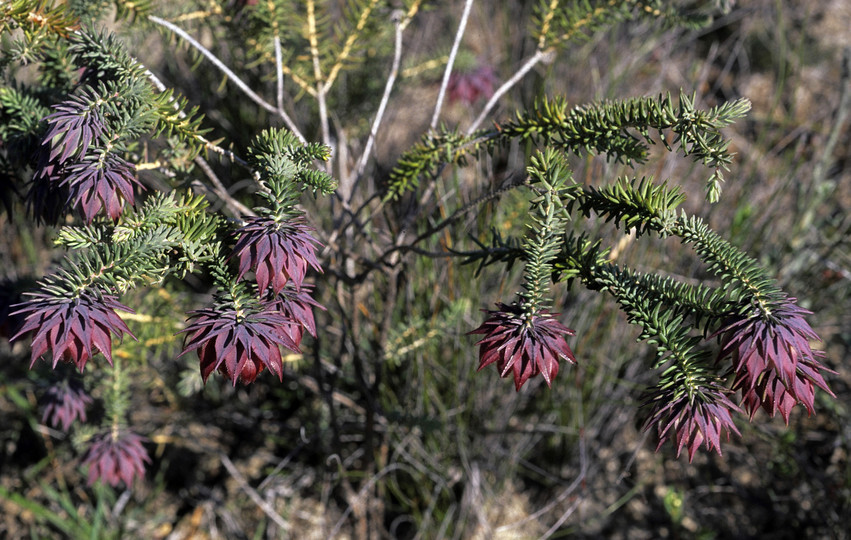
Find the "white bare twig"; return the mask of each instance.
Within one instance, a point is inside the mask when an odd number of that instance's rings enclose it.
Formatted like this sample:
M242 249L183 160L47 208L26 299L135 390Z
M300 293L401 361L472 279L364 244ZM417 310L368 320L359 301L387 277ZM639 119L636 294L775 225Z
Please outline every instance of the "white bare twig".
M469 135L476 131L481 124L494 107L501 97L526 75L534 66L543 61L549 61L554 53L553 51L538 50L533 56L529 58L519 70L509 79L498 88L473 123L467 129L466 134Z
M186 32L170 22L155 16L149 14L148 19L152 22L168 29L176 34L185 40L209 60L221 71L227 76L251 99L261 107L273 113L281 115L284 121L289 129L298 137L300 141L306 142L303 136L289 117L285 114L282 115L280 110L257 94L228 67L210 51Z
M194 161L210 180L213 185L213 191L224 203L231 212L236 216L255 216L256 213L239 201L231 197L224 185L204 158L199 155L195 157Z
M403 24L404 20L397 11L393 15L395 26L394 55L390 73L388 76L376 116L373 121L368 139L363 152L353 173L355 178L349 183L354 184L362 175L372 151L377 133L383 117L392 90L396 81L401 61L402 47L402 33L404 26Z
M276 34L274 39L275 55L276 77L276 94L277 112L281 117L293 133L303 140L303 138L298 131L295 123L284 110L283 100L284 94L284 90L283 67L281 45L279 36Z
M473 2L473 0L466 0L460 23L451 49L439 91L437 100L430 125L430 129L434 130L437 124L445 94L449 81L454 63L455 58L464 34Z
M252 488L230 460L226 454L220 452L220 458L223 464L230 474L236 480L240 487L264 513L282 529L288 532L291 528L290 524L274 510L268 502L267 502Z
M326 100L326 94L328 90L322 75L320 59L316 21L315 4L314 0L308 0L306 7L307 11L308 37L316 84L316 96L319 110L320 122L323 144L332 148L330 133Z

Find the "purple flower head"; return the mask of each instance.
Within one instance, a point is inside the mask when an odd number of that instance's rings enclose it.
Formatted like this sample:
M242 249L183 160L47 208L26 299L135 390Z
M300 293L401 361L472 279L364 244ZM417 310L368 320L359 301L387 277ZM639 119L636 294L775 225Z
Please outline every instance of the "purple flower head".
M112 152L96 149L88 151L99 142L106 127L98 106L100 99L96 94L84 90L82 94L55 106L56 111L44 118L49 127L40 148L36 170L29 196L35 214L50 222L55 222L60 214L68 207L78 207L84 219L89 223L102 208L113 221L119 217L125 201L134 204L134 187L143 188L136 178L134 166Z
M75 420L86 422L86 407L93 402L91 397L85 393L82 383L76 379L65 379L49 388L43 398L44 410L41 423L48 423L55 428L61 427L62 431L67 432Z
M480 346L479 358L480 362L478 371L495 362L501 377L513 376L517 392L529 378L541 374L549 387L558 372L560 358L574 364L575 358L565 339L567 335L575 335L574 331L566 327L545 310L535 315L525 315L522 305L497 303L499 309L495 311L486 311L488 318L481 326L468 333L486 335L476 344Z
M298 324L277 311L262 311L254 313L239 313L235 310L223 311L212 309L204 309L191 312L192 323L183 331L187 333L184 350L180 356L196 349L200 362L201 375L205 382L211 373L216 370L232 380L234 387L238 380L249 385L263 369L267 368L281 380L283 373L282 357L279 346L299 353L298 346L290 336Z
M102 433L96 436L90 441L90 445L83 457L83 465L88 466L88 483L89 487L100 480L114 487L123 482L127 487L131 486L135 478L143 478L145 473L145 464L150 463L150 459L142 444L146 439L128 430L117 430Z
M768 320L758 315L734 318L710 337L720 336L721 349L717 361L730 358L735 375L733 389L742 391L742 404L752 418L760 407L773 417L779 410L787 423L791 409L798 403L803 404L811 415L814 411L813 405L816 386L833 395L820 371L833 372L820 363L819 359L824 356L822 352L812 350L810 341L820 340L803 316L812 313L797 306L794 298L789 298L786 302L772 309Z
M90 223L103 208L110 219L116 220L123 210L125 201L132 205L136 204L134 188L144 189L135 174L135 166L114 154L97 151L93 154L87 155L81 159L65 163L49 162L40 164L33 178L28 197L35 215L42 217L49 222L56 222L59 215L69 207L77 207L86 222Z
M78 207L87 223L91 223L100 210L104 209L110 219L117 220L123 209L125 200L131 205L135 205L134 187L142 188L135 174L135 166L116 155L108 153L97 155L88 155L78 162L66 166L63 171L64 175L59 185L68 187L70 205Z
M245 221L245 225L236 231L238 239L234 247L233 255L239 258L238 280L242 278L251 269L255 270L256 279L260 292L271 286L274 294L278 294L288 282L292 281L294 288L300 291L308 266L320 272L322 271L314 251L319 242L309 233L312 229L299 219L280 223L269 217L247 217Z
M288 319L296 324L289 325L284 328L294 343L299 347L305 330L312 336L316 337L316 326L313 311L314 307L324 310L325 308L312 298L311 293L312 287L304 284L301 290L297 291L288 286L281 290L271 305L271 308L280 312Z
M24 314L24 324L12 340L16 340L25 333L33 331L31 358L31 368L42 354L52 350L52 366L54 370L59 360L73 362L82 373L87 361L100 351L112 366L112 334L122 337L125 332L135 339L123 320L117 315L116 310L121 310L132 313L131 309L119 303L114 296L106 295L99 296L92 292L82 292L79 297L72 299L40 293L32 294L27 302L16 305L22 308L12 314Z
M43 119L48 125L48 130L44 137L42 145L47 150L46 157L47 161L51 162L66 163L71 156L84 156L93 141L97 142L106 128L103 117L97 105L100 99L91 89L83 89L81 95L72 97L68 100L53 106L54 112Z
M669 386L660 390L645 403L654 405L644 429L655 425L658 431L659 441L656 451L670 438L677 448L677 458L684 447L688 448L689 459L690 463L698 448L703 444L707 450L715 450L721 456L721 433L725 432L728 440L731 431L741 436L732 419L731 413L741 411L726 395L724 388L713 383L691 397L685 392L678 396L675 389Z
M483 65L470 72L455 72L451 73L447 88L448 95L450 102L455 102L459 101L467 105L472 105L481 98L488 99L494 94L494 86L497 81L494 71L490 66Z

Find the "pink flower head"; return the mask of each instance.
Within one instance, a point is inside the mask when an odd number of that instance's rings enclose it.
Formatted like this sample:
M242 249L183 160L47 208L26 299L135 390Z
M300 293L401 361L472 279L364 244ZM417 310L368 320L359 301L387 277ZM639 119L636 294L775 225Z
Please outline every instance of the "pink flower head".
M213 371L218 370L236 385L238 380L249 385L263 369L267 368L281 380L283 373L282 357L279 347L284 347L298 353L298 346L290 336L298 324L277 311L264 311L240 314L233 310L223 312L213 309L205 309L191 312L192 323L183 331L187 333L185 349L180 356L196 349L200 361L201 375L205 382Z
M135 167L116 154L98 149L89 152L90 147L99 140L105 129L104 119L95 104L99 99L97 95L84 90L82 94L55 106L56 111L44 119L49 127L40 148L38 162L29 195L35 214L53 223L64 209L76 206L87 223L91 223L101 209L105 210L110 219L116 220L121 214L125 201L132 205L135 203L134 188L142 188L135 174Z
M24 324L12 340L15 340L27 332L33 331L31 355L31 368L42 354L52 350L52 366L54 370L59 360L73 362L82 373L87 361L100 351L112 366L112 334L122 337L125 332L135 339L123 320L117 315L116 310L121 310L132 313L131 309L119 303L114 296L97 294L86 291L76 298L72 299L40 293L32 294L27 302L17 305L23 307L12 314L24 314Z
M254 269L258 288L262 292L270 285L275 295L279 293L290 280L296 290L300 290L309 265L319 272L323 271L315 255L315 249L318 243L310 233L312 229L299 219L281 223L267 217L250 217L245 219L245 225L237 230L238 239L234 247L233 255L239 258L238 280L242 278L250 269Z
M820 340L803 316L812 313L797 306L793 297L784 303L772 309L768 319L758 315L734 318L711 336L720 336L721 349L717 361L730 357L735 377L732 388L742 392L742 404L752 418L761 406L772 417L779 411L787 423L792 408L798 403L803 404L810 415L814 412L813 406L816 386L833 395L820 371L832 372L819 362L823 352L811 350L810 341Z
M43 139L42 145L46 152L44 162L53 162L64 163L74 156L81 157L85 155L92 142L97 142L106 129L103 115L96 104L100 99L91 88L84 88L80 95L70 97L67 101L54 105L55 112L43 118L49 128Z
M134 187L142 189L142 185L136 177L134 165L113 154L105 153L99 155L90 155L75 163L69 165L64 168L60 186L69 186L69 205L78 207L86 223L90 223L103 208L110 219L117 220L122 213L125 201L131 205L135 205Z
M454 102L459 101L467 105L472 105L481 98L488 99L494 94L494 86L497 81L494 71L490 66L483 65L470 72L455 72L451 73L447 88L448 95L450 102Z
M699 447L704 444L707 450L715 450L721 456L721 434L725 431L728 440L731 431L741 436L732 419L731 412L741 411L738 407L730 401L722 387L712 384L691 397L685 392L677 396L674 389L670 387L663 388L648 400L647 404L653 404L653 408L645 427L657 426L659 441L656 451L670 438L677 448L677 458L685 446L688 450L690 463Z
M145 439L128 430L105 432L95 436L83 458L83 465L88 465L88 486L92 485L99 480L115 487L121 482L130 488L135 478L144 478L146 463L150 463L150 459L142 444Z
M499 309L495 311L486 311L489 317L481 326L468 333L486 335L476 344L480 346L479 358L480 362L478 371L495 362L501 377L513 376L517 392L529 378L541 374L549 387L558 372L560 358L574 364L575 358L565 339L567 335L575 335L574 331L566 327L545 310L535 315L526 315L521 305L497 303Z
M301 290L297 291L290 287L283 288L270 306L275 310L280 311L286 318L295 323L288 325L284 328L294 343L299 347L305 330L312 336L316 337L316 326L313 311L314 307L325 310L326 309L313 299L310 294L312 289L309 285L304 285Z
M93 402L91 397L85 393L82 383L75 379L65 379L49 388L43 398L44 408L42 423L48 423L55 428L61 427L62 431L67 432L75 420L86 422L86 407Z

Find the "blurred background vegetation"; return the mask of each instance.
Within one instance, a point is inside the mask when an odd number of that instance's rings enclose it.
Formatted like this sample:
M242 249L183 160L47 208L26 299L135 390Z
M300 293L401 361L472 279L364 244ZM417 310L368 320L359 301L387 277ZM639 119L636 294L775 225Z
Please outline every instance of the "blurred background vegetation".
M848 119L851 4L844 0L810 2L757 0L739 3L703 31L661 30L649 23L625 23L594 34L534 70L501 101L492 118L504 119L542 95L562 95L571 103L693 90L703 108L744 96L754 102L750 116L727 129L737 153L719 204L709 207L702 201L705 171L661 151L636 173L674 179L690 188L687 208L764 264L810 316L834 374L828 380L838 399L818 393L816 416L796 407L789 426L760 412L753 424L738 422L743 436L723 445L723 457L700 450L691 464L668 444L655 453L655 433L643 433L642 391L652 380L652 349L641 343L612 299L576 287L555 289L555 307L577 335L570 340L579 364L564 369L550 390L538 379L517 392L491 369L476 375L477 351L469 331L481 323L481 312L519 289L519 268L473 276L476 269L444 256L402 253L396 263L354 283L333 269L352 264L325 250L325 275L315 276L317 298L328 310L316 313L320 335L289 361L282 385L263 375L252 386L235 388L215 376L202 387L193 355L176 360L184 313L209 293L205 282L140 291L123 300L140 314L126 319L139 341L124 340L117 352L135 363L131 426L150 439L148 480L125 492L83 487L75 439L41 426L40 395L53 374L44 362L29 371L26 344L0 341L0 529L10 537L79 535L145 538L561 538L848 538L851 509L851 421L848 360L851 343L851 138ZM463 2L436 2L418 14L406 33L401 79L388 107L362 203L379 190L399 155L427 130ZM142 22L114 25L137 59L199 106L212 133L240 150L264 127L281 124L245 97L193 50L160 28ZM535 50L529 31L531 2L475 2L456 66L465 71L490 66L500 82L511 76ZM393 54L389 7L386 26L328 98L336 152L340 162L362 150ZM261 94L274 95L275 78L252 62L247 2L197 3L213 15L180 22ZM53 230L34 228L15 199L0 216L0 246L6 279L42 277L59 255L51 249ZM497 186L508 173L522 167L530 148L512 147L458 169L445 169L428 212L434 222L450 214L487 182ZM525 218L526 201L509 196L433 236L428 252L473 248L469 237L484 238L490 225L516 233ZM603 222L590 224L618 239L617 260L639 270L660 268L682 278L702 280L700 262L685 249L660 241L635 243ZM600 157L572 158L576 177L588 184L618 176L623 168ZM320 139L315 104L290 88L292 118L310 141ZM482 108L485 100L447 103L441 121L464 130ZM253 187L245 171L211 159L233 196L247 201ZM313 224L327 234L338 225L335 202L304 200ZM415 201L385 209L386 235L396 234ZM155 2L154 14L168 18L173 5ZM97 369L85 373L97 399Z

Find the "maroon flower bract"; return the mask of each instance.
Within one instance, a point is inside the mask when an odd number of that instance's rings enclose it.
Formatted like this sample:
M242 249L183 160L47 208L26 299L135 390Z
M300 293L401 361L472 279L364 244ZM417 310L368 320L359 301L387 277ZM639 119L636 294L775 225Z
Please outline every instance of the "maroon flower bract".
M75 420L86 422L85 408L94 401L85 392L83 386L77 379L59 381L48 389L43 399L44 409L41 423L48 423L55 428L61 428L66 433Z
M720 336L721 348L717 361L730 357L735 377L732 388L742 392L742 404L752 418L761 406L772 417L779 411L787 423L794 404L801 403L812 415L816 386L833 395L820 372L829 370L817 360L824 355L820 352L812 350L810 343L819 339L803 316L811 313L795 305L795 298L790 298L782 305L772 308L769 322L759 316L735 318L712 336Z
M485 334L484 338L477 343L480 347L480 361L479 370L493 363L497 364L501 377L514 376L515 387L517 391L530 378L540 373L549 387L558 372L560 358L574 364L575 358L565 339L566 335L574 335L574 331L566 327L546 311L527 317L524 313L521 305L496 303L499 309L495 311L487 311L489 317L482 325L468 334Z
M284 287L271 305L288 319L296 324L287 325L285 329L297 347L299 347L305 330L313 337L317 337L316 326L312 308L326 309L313 299L310 294L313 287L305 284L299 292L288 287Z
M238 278L241 279L251 268L255 271L258 288L261 292L270 286L275 294L281 291L290 280L296 290L300 290L309 265L321 273L321 267L315 255L315 248L318 243L310 234L311 228L298 219L280 223L269 217L247 217L244 226L237 230L238 239L234 247L234 256L239 258Z
M199 358L202 378L205 382L213 371L218 370L235 384L238 380L249 385L265 367L281 380L283 375L282 357L279 346L298 352L298 347L290 336L296 323L277 311L268 311L239 315L234 310L223 312L212 309L204 309L191 312L192 322L183 332L187 333L185 349L180 356L196 349Z
M40 293L32 294L27 302L17 305L23 307L12 314L22 314L25 318L24 324L12 339L16 339L30 331L34 332L31 349L31 368L42 354L52 351L52 367L55 368L59 360L73 362L81 372L89 359L99 352L103 353L112 366L112 333L120 337L125 333L136 339L123 320L117 315L116 310L121 310L132 313L131 309L118 302L114 296L106 295L99 296L91 292L84 292L77 298L71 299Z
M669 439L673 440L679 456L683 448L687 446L690 463L699 446L703 443L708 450L715 450L721 456L721 434L725 431L728 439L731 431L741 436L732 419L732 413L741 410L727 397L725 388L712 384L704 387L700 395L696 395L691 399L686 392L679 396L672 395L672 389L666 388L656 393L647 403L655 405L644 429L648 429L653 425L657 426L659 440L656 451Z
M150 459L142 444L143 438L128 430L115 431L108 431L95 436L92 440L88 449L83 457L83 465L88 466L88 483L89 487L99 480L111 486L116 487L122 482L130 488L135 478L144 478L146 463L150 463Z
M497 81L496 75L490 66L479 66L475 70L468 72L453 72L450 76L447 87L447 91L450 102L454 102L459 101L466 105L472 105L477 102L480 98L488 99L494 94L494 87Z
M143 188L135 174L135 166L121 158L111 154L101 156L87 156L79 162L67 166L64 170L64 177L59 185L69 187L69 203L79 208L86 222L91 223L97 213L103 208L110 219L115 220L121 215L125 201L131 205L135 205L134 187Z
M104 119L94 104L100 98L83 90L83 94L53 107L57 110L44 119L50 127L44 138L39 151L38 162L29 196L35 213L51 222L56 219L61 211L76 205L87 223L91 223L100 210L104 209L109 218L115 220L121 215L125 201L132 205L135 203L134 188L143 188L135 174L135 167L114 152L97 149L88 153L90 147L105 131ZM65 200L60 202L55 199L65 196Z

